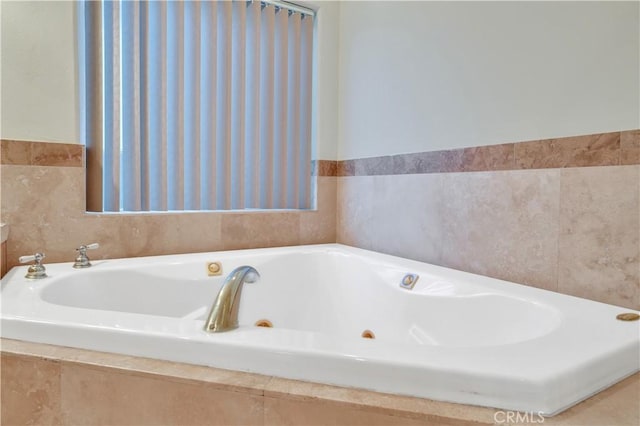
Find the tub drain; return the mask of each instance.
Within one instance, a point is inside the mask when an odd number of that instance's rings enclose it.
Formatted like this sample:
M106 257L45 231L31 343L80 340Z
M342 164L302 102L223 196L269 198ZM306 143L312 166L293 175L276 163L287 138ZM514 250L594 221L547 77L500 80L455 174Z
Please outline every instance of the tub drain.
M372 331L367 329L362 332L361 337L367 339L375 339L375 335Z
M273 326L273 325L269 320L265 319L262 319L255 322L255 326L259 327L263 327L272 328Z
M639 315L635 313L623 313L616 316L616 319L623 321L635 321L639 319L640 319L640 315Z

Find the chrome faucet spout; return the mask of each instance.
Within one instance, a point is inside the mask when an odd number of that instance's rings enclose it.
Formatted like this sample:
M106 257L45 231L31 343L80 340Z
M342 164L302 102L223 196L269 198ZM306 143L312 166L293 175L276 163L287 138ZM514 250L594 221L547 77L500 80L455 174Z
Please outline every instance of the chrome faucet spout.
M211 333L228 331L238 327L238 315L241 292L244 282L251 283L256 282L260 276L257 270L250 266L242 266L233 270L226 278L213 304L205 323L204 330Z

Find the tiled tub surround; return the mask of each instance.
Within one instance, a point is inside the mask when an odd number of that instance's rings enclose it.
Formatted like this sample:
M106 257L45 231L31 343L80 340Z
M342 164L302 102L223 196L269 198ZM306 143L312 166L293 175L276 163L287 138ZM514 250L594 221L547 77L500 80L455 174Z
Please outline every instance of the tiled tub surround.
M19 256L40 251L46 252L46 262L63 262L73 260L76 246L99 241L100 249L90 253L94 259L133 257L161 254L198 252L244 248L266 247L335 242L336 200L336 177L318 175L317 211L207 212L134 214L101 214L85 212L85 174L83 166L83 147L75 144L44 143L3 140L0 173L2 196L1 205L2 221L12 225L7 247L8 268L16 265ZM318 170L322 174L324 161L319 163Z
M640 310L640 130L545 141L537 141L458 150L344 161L338 163L338 242L569 294Z
M491 409L315 384L259 375L136 357L2 339L2 375L1 419L3 424L62 424L105 425L109 424L258 425L408 425L490 425L504 419L505 413ZM554 417L545 419L544 425L571 425L576 426L598 425L636 426L640 418L640 375L636 374Z

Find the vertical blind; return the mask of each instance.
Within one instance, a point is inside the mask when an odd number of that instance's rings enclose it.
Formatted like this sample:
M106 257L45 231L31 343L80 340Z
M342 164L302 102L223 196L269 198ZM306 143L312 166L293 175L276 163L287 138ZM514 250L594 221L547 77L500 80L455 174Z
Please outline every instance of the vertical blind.
M140 211L311 208L311 152L313 13L281 2L237 1L103 1L80 2L81 96L83 100L83 135L87 149L87 210L92 211Z

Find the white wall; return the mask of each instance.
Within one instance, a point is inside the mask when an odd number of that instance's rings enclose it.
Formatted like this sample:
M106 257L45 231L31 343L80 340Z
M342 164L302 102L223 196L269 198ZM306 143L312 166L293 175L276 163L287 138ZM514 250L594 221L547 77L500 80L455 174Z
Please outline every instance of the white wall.
M0 137L7 139L30 140L75 143L79 142L78 102L75 35L75 16L73 2L44 2L22 1L15 2L1 1L0 6L0 21L1 41L0 60L2 68L0 93L1 105Z
M316 159L336 159L338 138L338 97L339 21L340 5L338 1L316 1L301 2L317 10L316 40L317 48L315 52L316 80L314 87L315 102L314 109L315 116L314 125L314 131L316 139Z
M349 2L341 2L340 39L340 121L338 159L344 159L425 151L640 128L640 31L638 2Z

